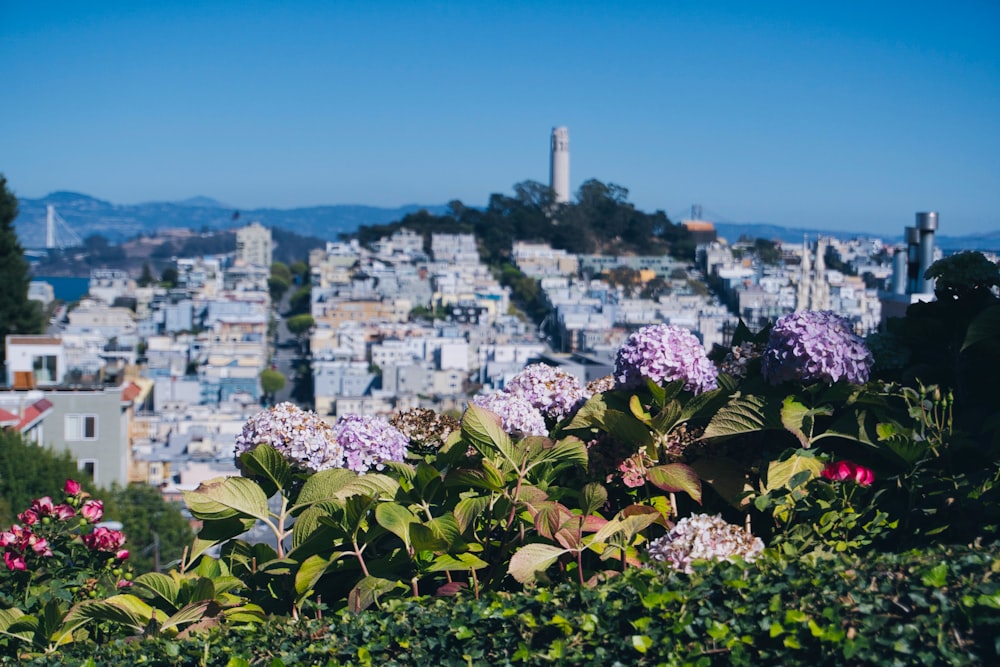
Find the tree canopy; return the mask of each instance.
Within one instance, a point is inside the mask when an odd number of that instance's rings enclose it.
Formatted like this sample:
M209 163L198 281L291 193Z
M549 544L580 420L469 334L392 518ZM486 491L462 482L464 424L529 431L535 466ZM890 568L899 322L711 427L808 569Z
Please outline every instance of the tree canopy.
M0 362L5 361L5 346L3 342L8 334L32 334L41 332L44 322L41 304L28 299L28 290L30 281L29 268L13 224L18 212L17 197L8 189L6 178L0 173L0 286Z
M356 234L361 243L369 244L402 228L408 228L424 235L427 248L432 233L475 233L482 257L497 266L509 260L513 241L518 240L549 243L555 248L574 253L632 254L666 254L685 259L693 259L695 244L686 228L672 223L662 211L649 214L638 210L628 200L628 190L621 186L592 179L581 184L574 203L557 204L551 189L546 185L530 180L515 184L512 195L493 193L485 209L468 208L458 200L450 202L448 214L436 216L423 210L406 216L399 222L383 225L361 226Z

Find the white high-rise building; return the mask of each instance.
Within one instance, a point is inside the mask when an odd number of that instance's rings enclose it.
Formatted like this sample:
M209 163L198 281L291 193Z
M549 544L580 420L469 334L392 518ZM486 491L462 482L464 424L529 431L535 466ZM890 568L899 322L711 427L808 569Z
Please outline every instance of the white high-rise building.
M550 163L550 186L553 191L556 203L568 203L570 199L569 152L569 141L568 128L564 126L553 128L551 138Z
M273 250L274 246L270 229L266 228L258 222L253 222L249 225L236 231L236 238L237 248L236 257L249 265L254 266L269 268L272 262Z

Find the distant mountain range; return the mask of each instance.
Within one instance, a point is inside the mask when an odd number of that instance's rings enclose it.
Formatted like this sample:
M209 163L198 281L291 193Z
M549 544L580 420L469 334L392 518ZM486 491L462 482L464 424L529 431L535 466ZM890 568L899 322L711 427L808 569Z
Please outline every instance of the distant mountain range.
M14 224L24 248L41 248L45 245L47 205L54 205L58 215L81 240L98 233L116 244L143 234L148 235L160 229L177 228L220 230L243 226L255 220L266 226L288 230L304 236L312 236L335 241L341 233L352 233L362 225L382 224L398 221L407 214L424 209L438 216L448 211L445 205L410 205L394 208L387 208L358 205L339 205L284 209L264 208L240 211L208 197L197 197L177 202L155 202L132 205L119 205L78 193L56 192L39 199L19 198L19 215ZM61 231L57 224L57 242Z
M54 205L59 216L74 233L82 239L97 233L116 244L142 234L148 235L160 229L171 228L218 230L234 228L255 221L302 235L335 240L343 233L353 233L362 225L384 224L398 221L406 215L423 209L436 216L447 212L446 205L410 205L394 208L353 205L337 205L284 209L270 208L239 210L211 198L199 196L176 202L155 202L132 205L118 205L83 194L70 192L56 192L39 199L19 198L19 215L14 224L24 248L40 248L45 246L46 205ZM843 239L857 238L864 233L782 227L764 223L715 223L718 234L731 242L742 237L775 239L790 243L800 242L807 234L812 240L818 235ZM946 251L964 249L1000 251L1000 229L992 232L963 236L937 235L937 245ZM902 242L902 226L896 235L878 237L889 243Z

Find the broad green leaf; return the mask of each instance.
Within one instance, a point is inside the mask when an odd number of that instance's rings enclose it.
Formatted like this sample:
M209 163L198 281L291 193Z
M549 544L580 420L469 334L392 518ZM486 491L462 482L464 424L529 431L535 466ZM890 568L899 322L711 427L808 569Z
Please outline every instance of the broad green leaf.
M783 401L780 415L783 426L797 437L802 447L807 448L811 445L815 416L828 416L833 414L832 409L826 406L810 409L793 396L788 396Z
M583 513L587 515L591 514L604 506L608 498L608 493L605 487L597 482L586 484L581 492L582 506Z
M631 415L646 426L651 428L652 424L652 416L642 403L638 395L634 394L630 397L629 406Z
M261 486L266 496L271 497L279 490L285 488L292 479L291 469L285 457L268 444L259 444L250 451L243 453L240 457L240 461L247 472L247 476L253 477Z
M809 478L817 477L823 469L825 464L819 459L800 450L799 452L794 452L787 456L770 462L767 469L765 493L780 488L791 488L790 483L793 477L803 472L809 472Z
M399 585L397 581L371 576L366 576L360 580L350 592L348 596L349 609L356 612L362 611L378 600L380 596L394 589Z
M410 525L410 536L414 549L418 551L441 551L452 550L456 547L460 550L466 548L461 540L459 526L457 520L453 514L449 513L422 523L414 523Z
M342 501L354 495L368 495L378 498L394 498L399 488L399 483L386 475L377 473L358 474L350 470L336 468L318 472L309 477L299 494L296 505L290 510L296 515L312 505L323 502Z
M488 566L488 563L471 553L461 553L459 554L445 554L437 555L426 569L427 572L480 570Z
M992 341L996 343L1000 337L1000 305L993 305L981 311L972 321L969 325L961 350L963 352L970 347L986 341Z
M609 520L607 524L594 534L590 540L590 544L606 543L616 536L622 535L627 542L641 531L660 520L660 513L654 511L625 515L621 513Z
M717 457L698 459L690 464L702 481L710 485L722 498L735 507L739 507L746 504L745 492L751 489L747 481L745 467L731 458L721 456Z
M303 561L295 575L295 579L294 584L296 593L303 599L304 594L313 589L318 581L322 577L330 563L329 559L323 557L318 555L313 555Z
M328 517L330 514L325 505L320 502L309 507L296 517L292 533L292 550L297 549L306 543L314 534L325 526L320 520L321 517Z
M594 395L584 403L575 414L570 422L562 428L568 430L585 429L595 427L601 427L605 426L604 418L607 407L603 394L598 394Z
M260 606L255 604L246 604L238 607L225 609L222 616L232 623L264 623L268 621L268 616Z
M223 519L233 517L251 517L265 521L269 516L267 498L260 486L252 480L239 477L220 477L203 482L192 492L184 492L184 498L189 510L198 519Z
M541 535L547 539L553 539L556 532L560 530L567 519L572 518L571 512L564 506L557 502L547 501L538 506L534 514L534 522L535 530Z
M456 503L453 511L461 531L464 533L472 526L489 505L490 500L488 496L475 496L461 499Z
M134 582L135 586L146 590L173 607L176 608L179 604L178 600L180 592L180 587L177 581L173 578L167 575L153 572L140 575L136 577Z
M411 510L395 502L384 502L375 507L375 517L378 524L400 538L409 552L411 546L410 537L410 525L419 521Z
M693 499L700 504L702 496L701 483L697 473L688 465L680 463L673 463L650 468L647 473L647 479L655 486L669 492L685 492Z
M0 610L0 635L4 635L16 638L21 641L32 642L38 624L38 620L35 616L26 615L20 610L16 608Z
M204 618L209 607L213 602L210 600L203 600L188 605L181 609L164 620L160 629L165 630L196 622Z
M490 411L470 403L463 416L461 422L461 432L483 456L492 457L498 451L510 466L516 467L520 464L515 455L510 437L502 428L500 417Z
M813 445L823 438L836 437L853 440L872 447L879 447L875 440L879 421L873 411L864 409L848 410L842 416L838 418L822 433L813 438Z
M553 545L533 543L526 545L520 549L512 556L509 564L508 571L518 582L523 584L534 581L538 573L542 572L554 563L562 555L568 550Z
M480 469L461 468L450 471L445 478L445 485L449 487L470 487L483 489L495 492L501 492L505 485L503 476L499 469L487 459L482 459Z
M585 443L575 436L569 436L537 451L529 463L531 467L542 463L555 464L573 464L586 466L588 462L588 453Z
M624 442L634 444L637 449L648 446L654 442L648 427L643 424L632 416L620 411L608 409L605 414L605 423L609 433Z
M651 425L654 431L660 434L666 434L676 424L682 413L682 408L679 401L674 400L667 403L651 422Z
M767 402L765 397L753 395L734 397L727 404L720 408L712 418L706 428L703 438L733 436L762 430L770 428L781 428L780 420L776 419L772 420L765 413Z
M119 594L103 600L84 601L72 608L66 616L66 621L74 621L78 619L94 620L115 623L129 627L138 632L144 632L153 620L162 623L166 618L166 614L152 607L136 596L129 594Z

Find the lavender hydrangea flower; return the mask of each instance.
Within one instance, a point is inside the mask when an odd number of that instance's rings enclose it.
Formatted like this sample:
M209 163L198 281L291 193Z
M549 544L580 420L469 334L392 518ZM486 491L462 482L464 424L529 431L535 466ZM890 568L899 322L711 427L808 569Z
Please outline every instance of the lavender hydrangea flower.
M847 320L830 311L804 311L780 317L772 329L768 344L763 356L762 371L764 378L773 385L788 381L812 382L819 381L831 384L843 378L849 382L859 384L867 382L874 359L864 340L855 334Z
M302 410L290 402L283 402L254 415L244 424L241 434L236 437L235 456L238 465L240 455L260 444L270 445L284 456L294 468L309 472L313 472L341 466L343 459L343 449L337 441L329 424L314 412Z
M680 520L668 534L651 542L648 548L648 553L653 560L664 562L674 569L689 573L693 571L691 564L693 560L712 560L719 561L739 557L747 561L753 561L764 549L763 542L742 527L727 523L718 515L696 514Z
M332 429L333 434L343 453L343 460L341 466L360 473L373 469L382 470L385 461L404 461L409 440L405 435L383 418L371 416L345 415L336 422Z
M644 327L630 335L617 354L615 368L617 388L631 389L641 386L647 378L659 384L680 380L685 381L684 389L699 393L717 388L717 369L708 358L702 345L695 336L685 329L675 326L661 324Z
M542 413L545 418L558 422L571 414L591 396L576 377L560 369L544 364L534 364L527 366L504 387L504 392L521 396Z
M489 395L479 395L473 398L473 404L497 414L501 420L501 426L506 432L525 436L534 435L546 436L549 432L541 412L522 396L506 392L497 392Z

